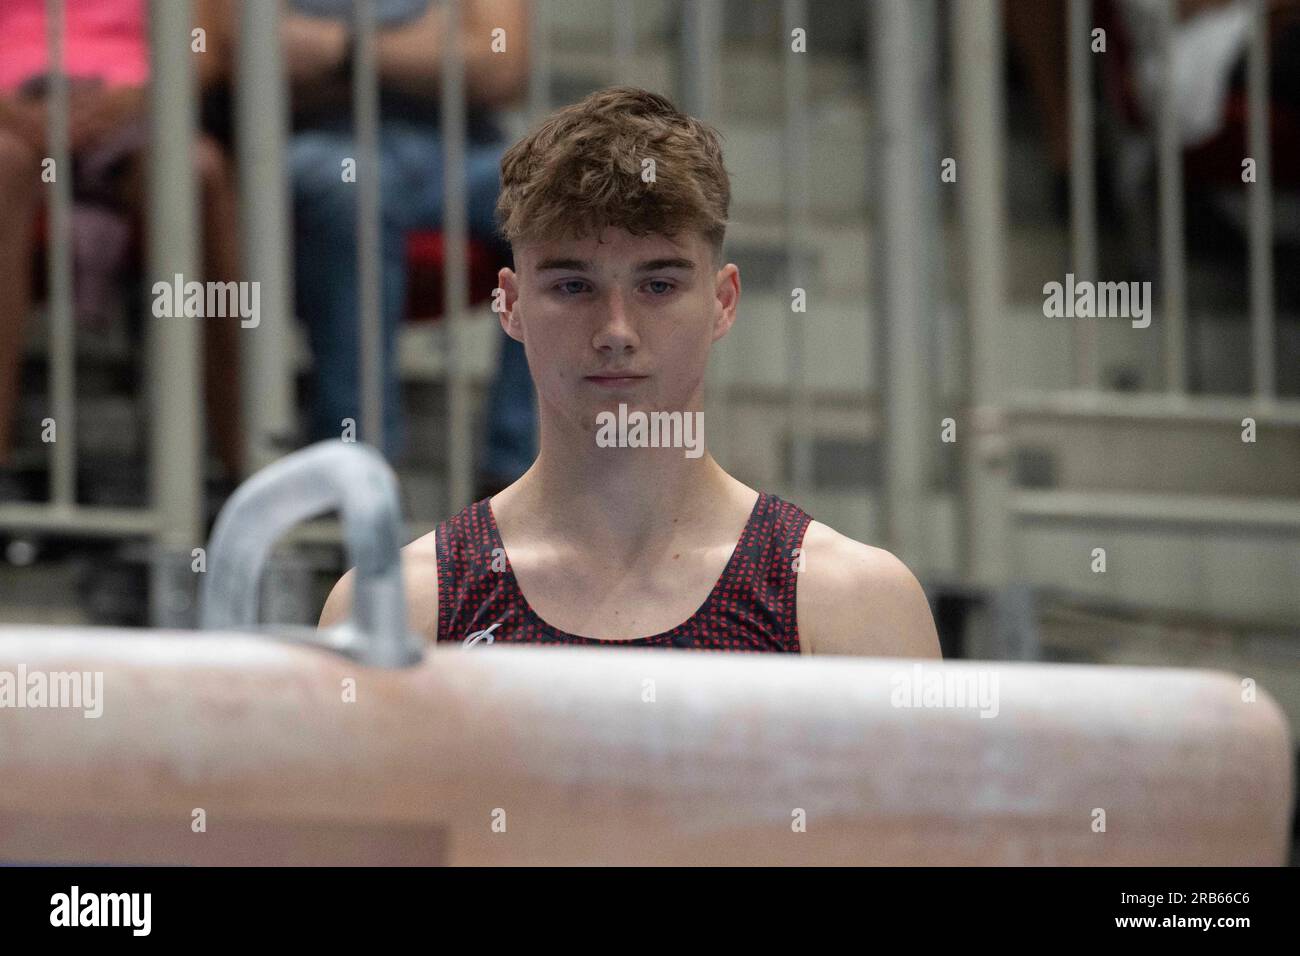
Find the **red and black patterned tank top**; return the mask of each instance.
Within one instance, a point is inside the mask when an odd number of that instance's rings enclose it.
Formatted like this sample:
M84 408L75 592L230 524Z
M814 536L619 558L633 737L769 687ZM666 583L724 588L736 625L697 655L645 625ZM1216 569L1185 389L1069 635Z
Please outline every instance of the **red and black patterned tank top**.
M549 625L534 612L521 592L508 559L487 497L477 502L436 527L436 543L439 602L437 640L471 646L488 643L615 645L713 650L798 653L800 649L796 615L796 566L803 567L799 550L811 516L775 495L760 492L740 539L708 598L690 618L666 632L634 639L612 640L572 635Z

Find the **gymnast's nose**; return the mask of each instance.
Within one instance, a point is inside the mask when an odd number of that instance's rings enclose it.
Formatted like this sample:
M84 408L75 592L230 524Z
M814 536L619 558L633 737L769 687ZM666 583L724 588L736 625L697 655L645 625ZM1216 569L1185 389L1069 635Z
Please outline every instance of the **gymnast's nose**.
M617 354L633 351L639 346L639 337L621 291L615 288L609 295L607 306L602 313L602 320L593 338L594 347L603 352Z

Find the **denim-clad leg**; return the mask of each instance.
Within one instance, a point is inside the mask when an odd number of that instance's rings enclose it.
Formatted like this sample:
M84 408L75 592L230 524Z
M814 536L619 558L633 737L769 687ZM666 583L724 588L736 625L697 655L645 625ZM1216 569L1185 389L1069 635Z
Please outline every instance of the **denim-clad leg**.
M477 463L481 475L490 485L508 484L523 474L532 465L537 453L536 399L523 345L499 330L500 345L497 369L490 387L486 412L486 441ZM468 162L470 179L468 200L470 229L477 235L489 237L497 259L514 267L509 244L495 235L495 207L499 191L500 146L494 145L470 154Z
M488 484L506 484L514 481L530 467L537 454L536 399L523 345L502 332L498 366L488 397L487 422L487 444L479 466Z
M357 150L350 129L309 130L294 135L290 147L296 222L295 253L297 312L306 324L314 359L310 439L340 438L345 418L356 421L358 439L379 446L380 441L361 433L359 278L356 241L357 183L342 181L342 160L355 157ZM384 426L383 451L393 461L404 451L405 437L397 364L396 342L405 290L405 228L390 215L391 178L400 172L390 161L381 136L381 254Z
M359 318L356 253L356 184L342 182L342 160L357 155L350 127L298 132L290 145L296 213L296 273L299 314L307 324L315 362L311 430L313 439L340 436L344 417L360 421ZM384 120L380 132L381 215L384 349L385 453L396 461L406 447L406 425L401 402L396 343L404 312L407 278L405 244L408 231L441 226L444 208L441 136L435 127L403 120ZM522 347L502 334L506 342L488 408L488 442L480 467L494 476L513 478L525 471L535 455L534 396ZM471 235L492 239L502 142L470 142L466 146L468 227Z

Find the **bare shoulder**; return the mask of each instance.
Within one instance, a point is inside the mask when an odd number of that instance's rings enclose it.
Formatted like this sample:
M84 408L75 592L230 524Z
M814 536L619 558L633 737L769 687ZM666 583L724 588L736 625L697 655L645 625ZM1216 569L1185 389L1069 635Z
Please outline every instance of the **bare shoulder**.
M407 604L408 628L424 636L429 643L437 640L438 602L438 586L435 532L431 531L402 548L401 556L405 597ZM325 628L341 623L351 614L355 576L355 569L350 569L334 586L323 607L318 627Z
M812 521L805 532L802 551L803 565L797 588L797 614L801 641L811 653L890 657L933 658L941 657L936 628L924 593L914 574L894 554L850 538L819 522Z

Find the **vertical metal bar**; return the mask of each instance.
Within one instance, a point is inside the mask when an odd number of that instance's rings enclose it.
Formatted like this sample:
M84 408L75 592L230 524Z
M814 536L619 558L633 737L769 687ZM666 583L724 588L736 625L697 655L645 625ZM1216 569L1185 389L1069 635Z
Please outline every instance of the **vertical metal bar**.
M875 249L878 256L876 314L881 334L875 341L884 412L884 476L883 539L910 567L924 567L926 556L930 453L938 424L931 415L927 352L936 310L934 278L938 273L937 244L939 226L938 189L937 122L933 97L938 75L933 39L937 31L937 6L934 0L880 0L874 7L879 22L873 33L878 42L874 57L877 83L874 104L878 119L875 205L881 218Z
M1037 622L1036 602L1032 585L1017 580L997 589L991 600L991 627L995 647L990 649L996 660L1036 661L1042 658L1042 643Z
M1000 407L1006 371L1000 333L1005 324L1006 272L1005 152L1006 148L1003 29L1000 5L980 0L956 0L949 25L953 65L953 116L959 167L959 215L964 255L963 286L966 292L964 367L967 406L958 435L962 516L960 531L962 573L967 584L1000 588L1010 574L1010 481L1005 449L1007 439Z
M1068 90L1070 106L1071 143L1070 192L1073 271L1077 280L1095 281L1097 268L1096 170L1095 164L1092 55L1090 51L1092 0L1069 0L1068 55ZM1072 338L1075 355L1075 385L1081 388L1094 389L1098 384L1098 320L1090 317L1073 319Z
M238 50L236 115L241 186L241 242L244 279L259 283L261 312L257 326L243 329L247 346L240 350L243 375L242 410L247 434L249 471L257 471L279 457L292 436L294 416L294 385L288 334L293 320L287 167L285 161L285 143L288 120L286 79L281 66L279 40L279 8L259 0L241 0Z
M472 409L462 341L464 320L468 305L466 159L466 113L461 0L444 0L446 14L442 64L441 117L444 157L444 181L445 209L443 228L445 256L444 319L447 323L445 363L448 394L448 475L449 515L472 502L474 461L471 439Z
M792 30L808 27L807 0L784 0L782 10L783 75L785 112L784 143L785 229L786 295L783 310L791 309L789 297L795 288L802 288L810 295L807 250L810 228L810 194L809 189L811 134L809 118L809 86L806 53L792 50ZM792 468L792 491L797 499L806 498L813 485L812 448L814 425L811 392L806 374L807 324L809 314L785 311L788 385L786 416L787 433L791 436Z
M1166 390L1179 394L1186 393L1186 294L1181 140L1175 104L1172 48L1174 3L1160 3L1158 7L1158 30L1160 54L1160 92L1158 110L1158 159L1161 275L1163 290L1162 302L1166 328Z
M721 4L704 0L686 0L684 8L683 40L682 109L698 118L709 120L715 110L715 99L718 76L721 34Z
M51 453L50 498L57 505L70 506L75 503L76 465L75 336L72 300L71 218L73 174L69 142L69 91L64 62L65 0L46 0L47 34L51 78L48 135L55 171L49 214L48 261L51 400L56 431Z
M682 68L681 81L682 88L681 105L685 112L707 122L713 117L720 56L722 4L704 0L685 0L681 55ZM725 339L715 344L712 357L706 372L706 415L709 453L725 467L729 458L728 452L732 422L730 393L731 377L730 350L724 346L720 348Z
M385 367L381 273L379 115L375 12L375 0L354 0L354 50L352 90L358 161L357 249L359 288L361 411L360 436L379 450L385 449L384 414L384 375Z
M154 426L151 437L151 481L158 521L151 596L151 619L156 626L192 622L194 576L189 570L190 550L202 542L202 447L200 330L196 320L184 316L164 317L149 316L150 407ZM151 106L150 175L148 213L149 270L154 281L184 283L197 275L198 249L197 188L192 148L196 124L196 85L190 49L191 0L152 0L150 8Z
M1274 272L1273 249L1272 193L1268 88L1269 58L1268 37L1268 11L1264 0L1253 0L1251 32L1247 60L1248 134L1250 156L1255 160L1255 182L1247 185L1249 193L1249 218L1250 301L1252 328L1254 394L1257 399L1270 400L1276 397Z
M530 120L535 123L550 112L551 90L551 73L550 0L534 0L530 5L529 96L529 110Z
M627 85L631 82L632 59L635 54L636 36L635 8L631 0L615 0L612 7L613 25L613 40L615 67L618 83Z

